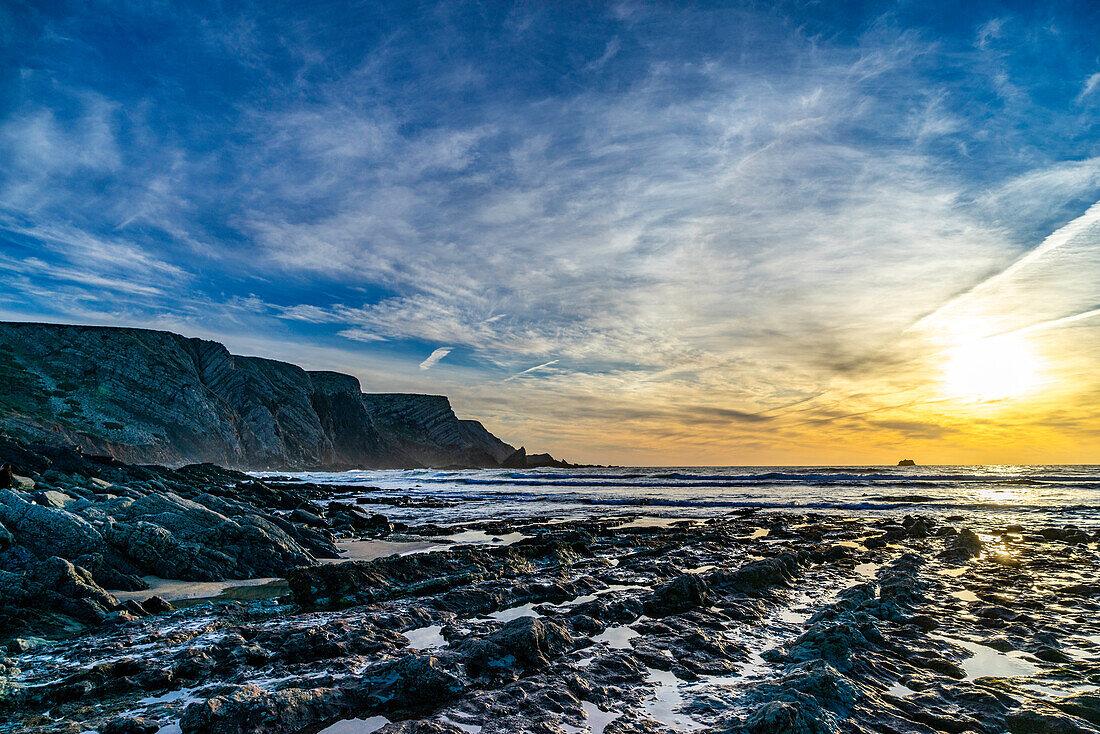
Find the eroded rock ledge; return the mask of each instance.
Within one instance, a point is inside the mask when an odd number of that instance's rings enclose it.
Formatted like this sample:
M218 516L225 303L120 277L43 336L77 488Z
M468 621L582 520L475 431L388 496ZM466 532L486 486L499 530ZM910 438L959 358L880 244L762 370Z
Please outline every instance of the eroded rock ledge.
M290 570L287 596L250 602L216 603L127 620L67 644L46 645L6 659L3 731L152 731L177 725L183 733L317 732L344 720L358 720L384 734L602 731L611 734L699 731L728 733L945 732L1096 732L1100 714L1100 621L1096 583L1097 537L1083 528L1003 526L992 519L760 513L750 510L712 519L648 526L605 517L554 523L540 518L470 524L491 535L520 534L518 541ZM438 537L437 527L404 527L405 536Z

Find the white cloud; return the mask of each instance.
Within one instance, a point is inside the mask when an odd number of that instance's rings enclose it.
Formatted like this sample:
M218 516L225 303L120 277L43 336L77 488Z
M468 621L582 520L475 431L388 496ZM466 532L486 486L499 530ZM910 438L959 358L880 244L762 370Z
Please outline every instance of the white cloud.
M436 349L425 359L418 365L421 370L429 370L445 357L453 351L453 347L442 347Z

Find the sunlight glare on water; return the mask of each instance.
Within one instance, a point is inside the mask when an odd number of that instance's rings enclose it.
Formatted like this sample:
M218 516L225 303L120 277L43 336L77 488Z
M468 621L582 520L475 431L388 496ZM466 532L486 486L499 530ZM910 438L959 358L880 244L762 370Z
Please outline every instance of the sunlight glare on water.
M624 517L624 528L752 509L865 513L950 515L964 513L1024 514L1017 521L1031 524L1045 515L1053 522L1095 528L1100 501L1100 466L1002 466L723 467L621 468L585 468L529 470L365 470L303 473L296 476L318 483L344 485L348 497L357 496L364 501L408 496L412 502L380 502L372 509L400 522L454 523L536 516L552 518ZM461 536L466 542L499 544L522 539L526 534L464 529ZM433 499L430 507L417 507L416 498Z

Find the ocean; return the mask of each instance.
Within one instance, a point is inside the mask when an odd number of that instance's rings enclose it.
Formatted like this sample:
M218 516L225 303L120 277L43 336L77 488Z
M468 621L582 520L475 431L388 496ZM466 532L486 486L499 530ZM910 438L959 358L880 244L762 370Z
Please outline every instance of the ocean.
M566 519L600 516L641 515L674 518L706 518L751 508L800 512L959 515L982 513L1017 522L1040 521L1049 524L1071 524L1094 529L1100 526L1100 466L1069 465L981 466L855 467L637 467L513 470L356 470L340 472L305 472L291 475L311 482L363 488L353 493L365 500L409 497L408 507L381 502L374 509L398 521L458 522L536 516ZM434 507L415 506L429 499L439 500Z

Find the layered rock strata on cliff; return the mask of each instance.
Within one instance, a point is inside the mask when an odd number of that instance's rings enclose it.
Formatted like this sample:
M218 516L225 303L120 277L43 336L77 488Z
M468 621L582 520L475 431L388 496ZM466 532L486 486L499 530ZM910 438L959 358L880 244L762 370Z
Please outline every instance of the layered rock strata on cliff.
M233 355L220 343L154 330L23 323L0 323L0 431L23 440L78 447L88 453L108 455L129 462L171 465L205 462L241 469L340 469L345 468L498 467L516 451L475 421L458 419L445 396L406 394L364 394L356 377L333 372L307 371L296 365L269 359Z

